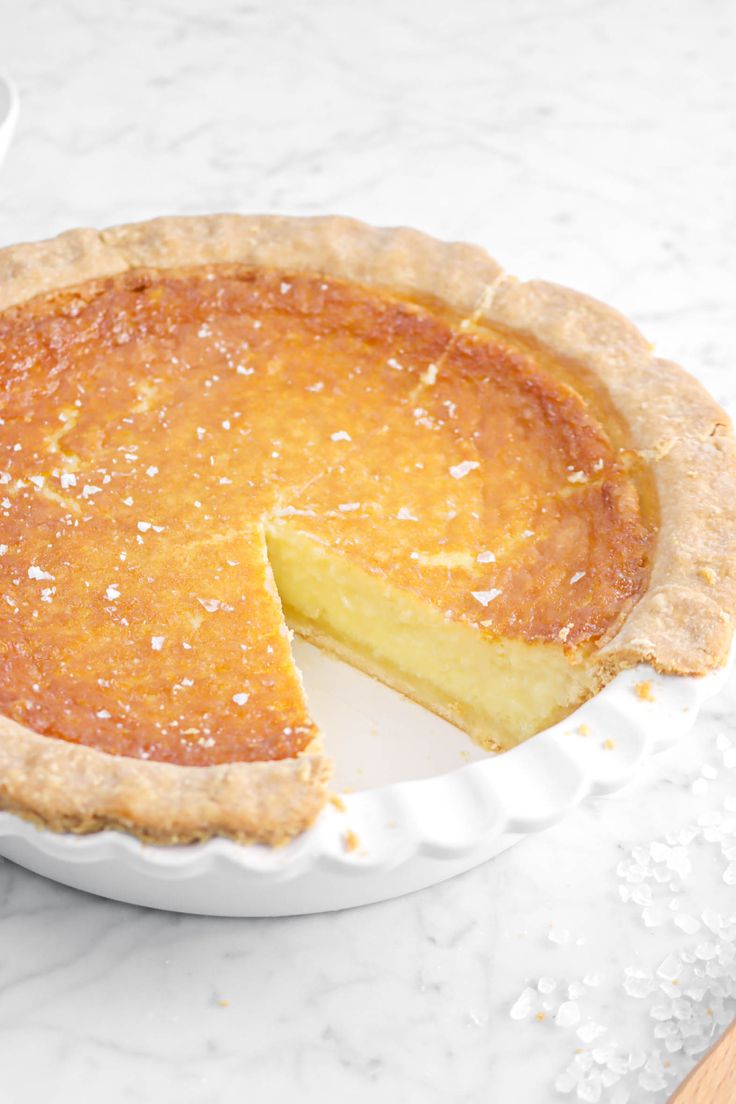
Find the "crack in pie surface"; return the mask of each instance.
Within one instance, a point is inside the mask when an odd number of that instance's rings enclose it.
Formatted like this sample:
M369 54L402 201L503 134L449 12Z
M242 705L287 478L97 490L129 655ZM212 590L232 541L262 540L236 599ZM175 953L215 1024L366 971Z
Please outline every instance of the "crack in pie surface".
M216 216L78 233L0 252L1 480L0 804L53 827L85 831L112 824L153 840L181 842L217 834L276 843L307 827L324 803L330 768L291 659L284 609L295 628L452 720L489 748L505 748L565 715L624 666L644 659L665 671L700 674L724 659L733 609L734 467L728 420L689 376L653 357L636 331L607 308L563 289L514 283L479 249L441 244L409 231L377 231L346 220L295 220Z

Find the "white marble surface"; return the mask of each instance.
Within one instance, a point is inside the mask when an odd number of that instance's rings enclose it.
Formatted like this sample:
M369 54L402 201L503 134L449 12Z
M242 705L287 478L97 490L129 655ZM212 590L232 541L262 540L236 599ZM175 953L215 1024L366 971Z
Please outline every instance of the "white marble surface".
M610 300L640 323L661 352L685 363L723 401L736 406L736 160L736 10L730 0L502 2L225 2L0 0L0 65L13 71L24 97L18 137L0 174L0 243L45 236L79 223L104 224L161 213L226 209L350 213L378 223L402 222L484 244L517 273L558 279ZM705 713L690 744L649 763L637 785L615 798L591 802L561 824L466 876L413 897L348 913L290 920L222 921L153 913L87 897L0 862L0 1092L3 1102L280 1102L285 1100L545 1104L565 1099L616 1102L661 1104L697 1057L690 1052L736 1012L736 971L732 951L736 889L729 885L736 815L736 682ZM617 1054L645 1063L608 1085L588 1069L582 1087L559 1093L553 1084L575 1058L600 1074ZM508 1014L522 992L543 978L557 983L521 1020ZM678 979L684 1005L656 970L673 952L694 956ZM558 1025L554 1016L570 985L587 976L575 1003L582 1024ZM697 933L675 926L676 913L702 919ZM670 1066L656 1072L670 1030ZM589 1020L606 1029L592 1042L584 1026ZM649 850L669 836L681 851ZM624 986L628 966L655 978L635 978Z

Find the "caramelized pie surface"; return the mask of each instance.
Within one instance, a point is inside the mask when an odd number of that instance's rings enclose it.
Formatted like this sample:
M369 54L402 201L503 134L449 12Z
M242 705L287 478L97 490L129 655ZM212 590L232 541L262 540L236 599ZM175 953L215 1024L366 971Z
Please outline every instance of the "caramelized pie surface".
M264 531L287 526L486 637L556 644L573 656L587 654L613 633L646 585L652 536L628 458L604 417L544 361L508 338L434 308L317 276L215 265L167 272L133 272L32 301L0 315L0 712L39 732L129 756L195 765L284 758L303 751L316 734L290 657L288 635L268 563Z

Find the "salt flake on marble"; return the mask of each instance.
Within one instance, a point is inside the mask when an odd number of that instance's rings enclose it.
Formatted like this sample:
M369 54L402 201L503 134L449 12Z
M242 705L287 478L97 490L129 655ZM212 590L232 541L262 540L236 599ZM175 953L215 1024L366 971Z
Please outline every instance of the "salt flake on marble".
M561 929L551 928L548 933L548 940L558 945L564 945L570 942L570 933L568 929Z
M642 911L642 918L645 926L650 928L660 926L667 922L668 918L664 910L657 906L647 906Z
M682 962L674 954L670 954L662 961L656 971L658 976L667 980L672 981L680 977L682 970Z
M555 1023L561 1027L572 1027L576 1025L580 1022L580 1012L578 1004L573 1001L565 1001L560 1005L555 1018Z
M577 1095L579 1099L587 1104L598 1104L601 1098L602 1092L602 1083L598 1077L587 1079L578 1083L577 1088Z
M539 1009L539 994L533 989L527 986L522 992L510 1010L509 1015L511 1019L516 1020L526 1019L533 1014Z
M643 1070L638 1079L639 1086L649 1092L656 1092L667 1087L667 1083L664 1077L659 1073Z
M726 868L723 874L723 881L728 885L736 885L736 862L731 862Z
M606 1033L607 1029L603 1025L599 1024L592 1020L588 1020L578 1028L577 1033L578 1037L586 1043L590 1043Z
M557 983L552 977L540 977L537 986L539 992L546 995L554 991Z
M555 1079L554 1086L556 1091L562 1093L569 1093L574 1089L577 1083L578 1079L572 1071L566 1070Z

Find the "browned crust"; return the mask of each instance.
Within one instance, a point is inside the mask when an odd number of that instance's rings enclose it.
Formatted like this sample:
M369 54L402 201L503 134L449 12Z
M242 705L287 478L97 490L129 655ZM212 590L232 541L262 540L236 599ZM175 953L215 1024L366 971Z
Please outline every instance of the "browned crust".
M57 831L90 832L109 827L127 830L140 838L157 843L186 843L222 834L244 843L259 842L279 845L308 827L325 804L331 763L324 755L313 753L282 761L228 764L209 767L187 767L110 755L93 749L40 735L4 716L0 720L0 807Z
M593 371L628 424L632 444L651 464L660 501L661 520L650 586L619 631L599 652L605 673L644 660L664 672L701 675L726 660L736 608L736 446L727 417L696 381L675 365L655 359L640 331L613 310L573 291L540 282L518 283L482 250L465 244L443 243L409 229L378 229L339 217L303 219L268 216L217 215L187 218L165 218L102 231L74 230L49 241L0 249L0 310L41 293L140 267L172 267L227 262L314 271L443 303L462 316L531 337L555 354L581 363ZM297 759L201 768L127 759L40 735L8 719L0 717L0 806L57 830L87 832L111 825L157 842L186 842L220 834L244 841L282 842L310 825L326 800L330 762L315 748Z
M651 466L659 499L659 530L649 586L616 635L598 653L608 672L643 661L668 674L701 675L725 662L733 634L733 618L736 613L736 444L728 416L693 377L675 364L653 357L651 347L636 327L612 308L574 291L539 281L522 283L508 277L498 284L483 319L533 337L554 354L581 362L597 376L628 425L631 444Z

